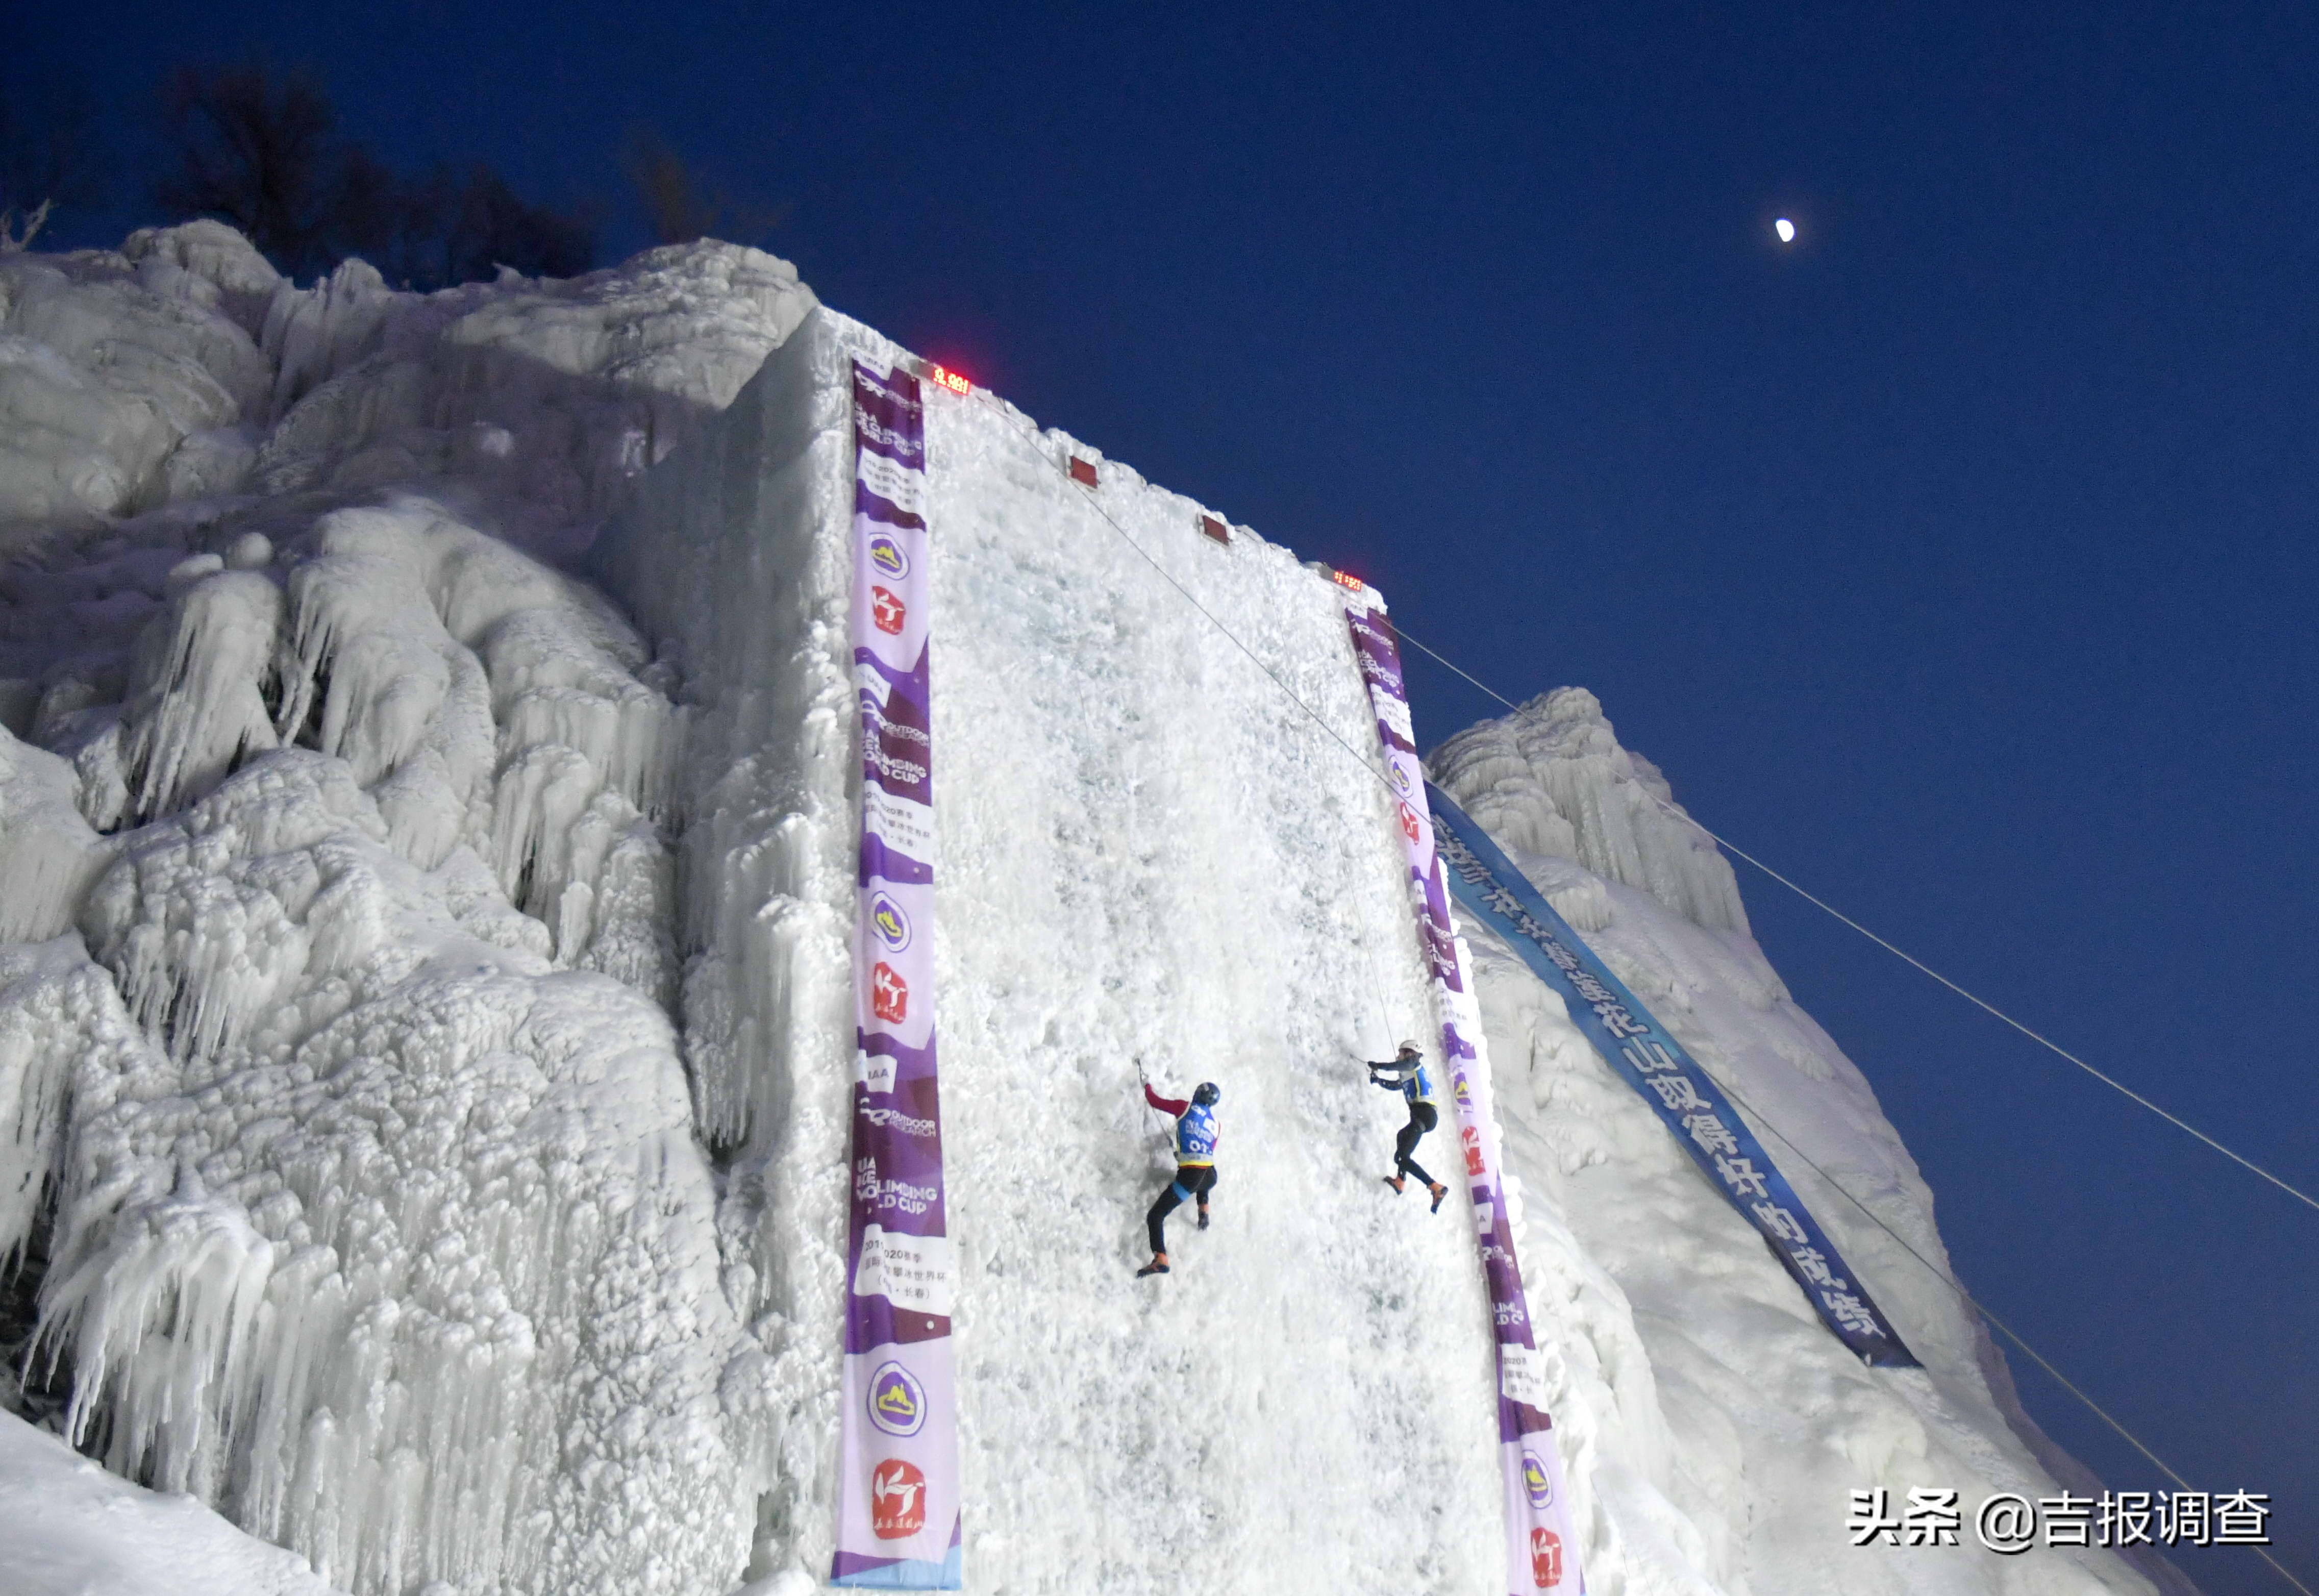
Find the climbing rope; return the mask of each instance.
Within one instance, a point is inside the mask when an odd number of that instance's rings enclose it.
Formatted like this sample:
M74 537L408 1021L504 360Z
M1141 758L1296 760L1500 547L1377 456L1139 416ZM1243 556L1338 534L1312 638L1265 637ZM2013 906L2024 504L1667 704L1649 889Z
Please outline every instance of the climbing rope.
M1717 1080L1748 1115L1952 1291L1969 1310L1983 1318L2178 1485L2188 1488L2180 1474L1969 1293L1954 1276L1921 1254L1719 1077ZM1893 953L2120 1092L2317 1210L2319 1202L2113 1079L1845 915L1654 794L1654 798L1671 814ZM1013 420L1014 412L993 396L990 404L1067 482L1079 489L1084 501L1203 618L1263 672L1275 686L1389 793L1393 790L1388 780L1136 540L1097 499L1040 444L1035 431ZM1394 635L1512 710L1521 707L1395 626ZM2283 1579L2304 1596L2314 1593L2263 1547L2251 1548Z
M1643 789L1665 813L1692 827L1719 846L1744 861L1825 913L2026 1037L2317 1212L2319 1199L2302 1190L2070 1051L1837 909L1776 870L1717 834L1665 798ZM1407 634L1395 628L1399 636L1512 710L1521 708Z

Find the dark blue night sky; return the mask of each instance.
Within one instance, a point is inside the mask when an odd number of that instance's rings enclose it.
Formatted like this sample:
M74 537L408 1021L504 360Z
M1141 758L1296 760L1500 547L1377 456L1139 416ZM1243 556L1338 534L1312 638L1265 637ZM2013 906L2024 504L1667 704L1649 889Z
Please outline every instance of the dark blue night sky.
M630 129L649 124L736 194L790 208L767 239L832 303L948 362L1162 482L1378 582L1407 629L1512 697L1584 683L1701 818L1955 978L2306 1189L2319 1189L2314 987L2319 570L2319 32L2305 10L2111 5L2080 12L1612 6L1612 22L1529 7L1034 10L598 5L153 5L42 8L14 24L9 83L77 75L106 105L122 177L107 214L65 220L65 242L113 242L131 222L152 84L175 61L266 53L319 69L352 132L399 162L485 158L533 195L605 205L604 261L644 242L618 167ZM2311 1374L2319 1216L2106 1090L1741 867L1758 933L1798 996L1865 1069L1923 1168L1962 1277L2198 1487L2272 1492L2282 1559L2319 1577L2319 1384ZM2032 1411L2113 1487L2166 1483L2019 1357ZM1421 659L1412 667L1428 744L1496 707ZM2288 1588L2238 1552L2185 1564L2216 1595Z

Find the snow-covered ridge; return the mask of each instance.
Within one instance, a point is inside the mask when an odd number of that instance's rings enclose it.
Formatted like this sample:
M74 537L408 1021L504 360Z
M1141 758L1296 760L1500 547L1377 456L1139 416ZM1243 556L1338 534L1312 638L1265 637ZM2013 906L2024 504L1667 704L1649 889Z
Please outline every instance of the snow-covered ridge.
M123 251L0 260L0 498L21 548L0 579L0 1245L46 1258L30 1380L0 1394L123 1474L194 1494L356 1593L799 1591L827 1567L842 1264L855 721L845 660L846 356L900 352L814 303L782 262L722 245L656 251L591 278L392 294L358 264L298 290L220 227L140 233ZM1356 747L1374 737L1332 585L1245 527L1223 548L1196 532L1197 506L996 401L930 403L943 1104L952 1196L970 1589L1490 1591L1502 1574L1486 1316L1467 1239L1379 1186L1398 1114L1358 1074L1426 1009L1385 797L1096 515L1057 463L1093 460L1111 515ZM1872 1375L1822 1332L1782 1271L1525 973L1475 937L1485 1040L1532 1301L1595 1591L2141 1591L2108 1559L1854 1553L1841 1529L1852 1486L2044 1489L1993 1354L1883 1234L1790 1168L1928 1367ZM1665 787L1575 690L1445 744L1436 769L1692 1049L1928 1257L1941 1258L1929 1196L1857 1071L1793 1004L1751 941L1728 870L1648 798ZM1175 1276L1129 1282L1160 1161L1133 1083L1139 1059L1167 1083L1223 1082L1226 1145L1214 1231L1183 1234ZM4 1448L7 1485L55 1458Z
M1434 776L1486 830L1511 850L1574 861L1597 877L1648 890L1670 909L1701 925L1745 933L1749 927L1730 865L1699 831L1671 814L1672 790L1656 765L1619 744L1596 697L1584 688L1562 688L1538 697L1506 717L1481 722L1448 738L1427 758ZM1582 931L1590 911L1583 908L1571 923Z
M753 249L717 244L671 247L581 279L468 284L427 295L392 292L367 264L353 259L307 289L284 281L237 232L212 221L132 233L121 250L0 256L0 538L80 525L220 495L351 494L402 482L449 486L488 507L495 530L528 540L593 527L633 473L666 453L695 420L721 408L815 302L787 263Z

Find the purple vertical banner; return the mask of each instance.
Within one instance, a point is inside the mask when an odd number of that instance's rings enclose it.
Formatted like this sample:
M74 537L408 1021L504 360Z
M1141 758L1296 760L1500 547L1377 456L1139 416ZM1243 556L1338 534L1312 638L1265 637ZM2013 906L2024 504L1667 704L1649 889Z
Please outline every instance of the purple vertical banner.
M1511 1230L1498 1175L1499 1153L1484 1087L1468 1069L1476 1055L1466 1031L1478 1034L1479 1020L1461 947L1452 930L1446 878L1436 848L1421 765L1416 752L1397 642L1385 617L1385 600L1369 585L1340 573L1347 619L1375 714L1389 779L1395 791L1411 896L1426 958L1457 1122L1462 1167L1475 1216L1478 1249L1493 1314L1498 1379L1498 1431L1503 1472L1510 1596L1584 1596L1585 1586L1541 1370Z
M951 1321L954 1268L946 1228L934 1023L934 814L932 806L928 569L923 399L918 380L899 369L882 375L857 359L852 364L856 445L852 633L863 755L854 967L856 1027L836 1537L831 1582L841 1586L953 1591L962 1585L962 1533Z

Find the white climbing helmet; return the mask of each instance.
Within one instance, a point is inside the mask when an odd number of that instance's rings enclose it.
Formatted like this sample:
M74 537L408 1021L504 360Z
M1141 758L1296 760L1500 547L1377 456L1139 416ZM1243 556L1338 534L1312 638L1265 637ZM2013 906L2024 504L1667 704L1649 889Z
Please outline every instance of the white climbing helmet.
M1401 1055L1421 1055L1423 1050L1419 1043L1413 1040L1405 1040L1400 1042L1398 1050Z

